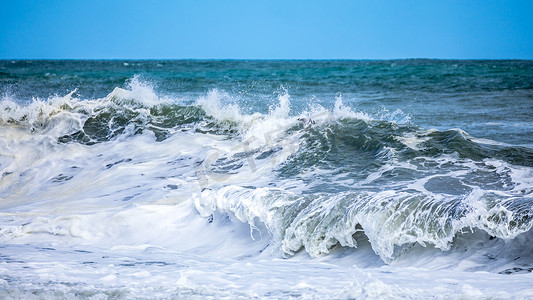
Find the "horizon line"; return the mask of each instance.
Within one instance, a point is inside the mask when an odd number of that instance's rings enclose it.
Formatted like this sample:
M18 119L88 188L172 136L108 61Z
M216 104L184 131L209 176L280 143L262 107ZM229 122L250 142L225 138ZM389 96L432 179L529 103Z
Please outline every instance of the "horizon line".
M127 61L125 60L134 61L176 61L180 60L185 61L374 61L423 60L463 61L526 61L533 60L533 58L440 58L418 57L414 57L410 58L0 58L0 61L58 61L62 60L79 61Z

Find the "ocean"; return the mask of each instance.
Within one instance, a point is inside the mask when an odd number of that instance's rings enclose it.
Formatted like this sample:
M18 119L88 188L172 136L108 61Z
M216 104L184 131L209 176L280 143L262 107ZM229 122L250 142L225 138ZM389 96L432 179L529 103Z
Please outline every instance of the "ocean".
M0 298L29 299L130 299L140 298L231 299L239 298L308 299L533 299L533 60L403 60L29 60L0 60Z

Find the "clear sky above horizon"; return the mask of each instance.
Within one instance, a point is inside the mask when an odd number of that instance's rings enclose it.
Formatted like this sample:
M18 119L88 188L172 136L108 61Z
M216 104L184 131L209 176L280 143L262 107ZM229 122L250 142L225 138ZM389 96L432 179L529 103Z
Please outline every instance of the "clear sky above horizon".
M206 0L192 1L143 1L139 0L119 1L94 0L90 1L40 1L19 0L0 2L0 59L171 59L194 58L267 59L379 59L402 58L487 59L533 59L533 1L496 0L492 1L455 0L441 1L408 0L404 1L311 1L259 1L249 0L227 1Z

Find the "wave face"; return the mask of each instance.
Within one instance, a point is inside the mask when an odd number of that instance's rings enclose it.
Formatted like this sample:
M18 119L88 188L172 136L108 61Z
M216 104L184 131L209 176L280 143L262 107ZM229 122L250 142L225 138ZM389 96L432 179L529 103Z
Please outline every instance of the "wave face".
M417 60L403 61L0 61L0 211L0 292L10 296L162 297L170 295L189 297L276 297L365 298L435 296L435 289L461 297L495 296L502 297L531 296L533 221L533 64L528 61L447 61ZM243 279L245 274L268 284ZM510 281L510 286L493 283Z

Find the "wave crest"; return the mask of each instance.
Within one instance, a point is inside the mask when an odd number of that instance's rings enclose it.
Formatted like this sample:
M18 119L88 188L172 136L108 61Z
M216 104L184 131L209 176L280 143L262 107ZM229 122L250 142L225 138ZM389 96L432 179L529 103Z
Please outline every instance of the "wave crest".
M337 244L344 247L358 247L354 235L361 230L367 236L375 252L386 262L391 262L403 253L402 248L407 245L419 244L425 247L431 245L442 250L450 250L455 237L466 230L481 229L491 236L506 240L510 240L533 229L533 216L527 207L533 206L533 198L526 201L511 196L502 202L493 201L494 195L477 191L470 194L466 203L450 197L432 196L387 191L376 193L358 193L350 192L335 194L298 195L277 189L263 188L251 189L235 186L228 186L216 191L207 189L195 198L196 207L200 214L207 217L218 211L232 216L242 222L250 224L252 238L254 229L266 227L284 253L291 255L303 248L313 257L328 253Z

